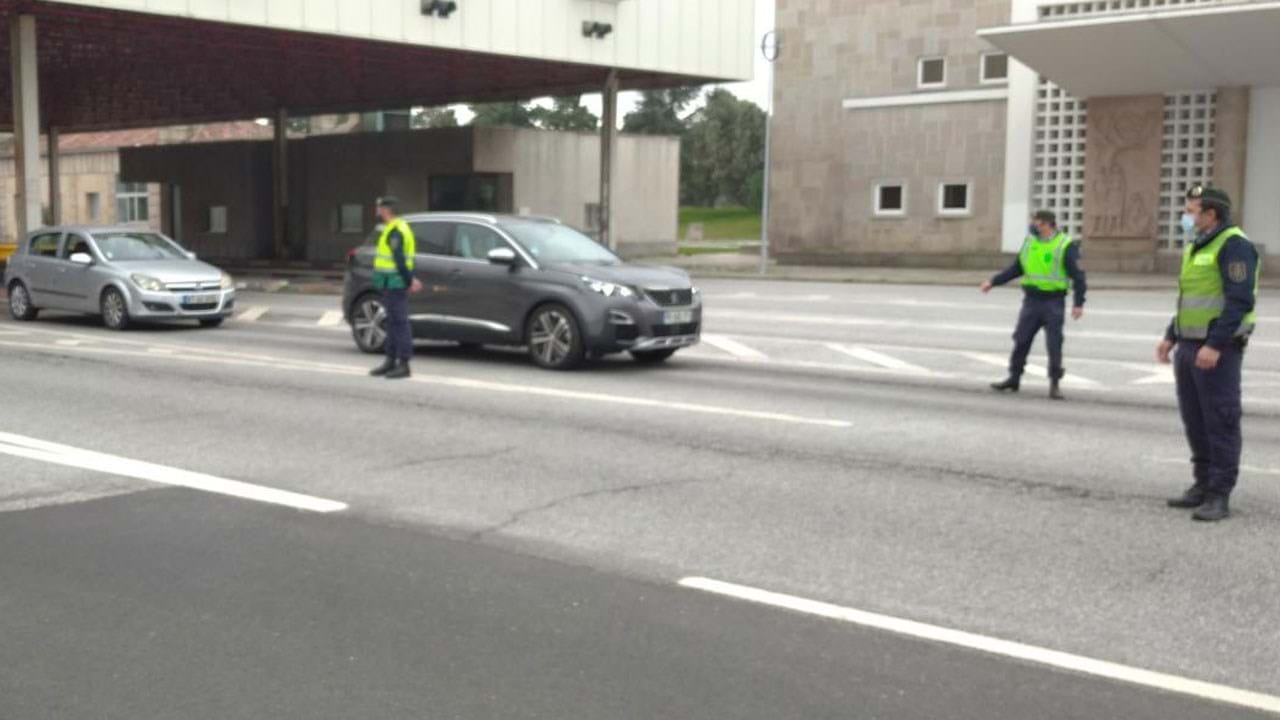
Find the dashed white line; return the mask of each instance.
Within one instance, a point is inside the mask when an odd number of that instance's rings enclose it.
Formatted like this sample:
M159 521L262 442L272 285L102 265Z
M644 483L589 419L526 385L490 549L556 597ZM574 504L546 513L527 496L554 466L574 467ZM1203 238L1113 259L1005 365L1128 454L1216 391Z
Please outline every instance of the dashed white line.
M755 349L724 336L704 333L701 337L701 341L706 344L717 348L737 358L756 361L765 361L769 359L767 355Z
M252 306L241 313L237 315L234 319L240 322L256 322L270 310L269 306Z
M337 326L343 322L343 315L342 311L336 310L325 311L315 325L323 327L330 327Z
M678 581L680 586L740 600L879 630L1106 679L1250 709L1280 713L1280 697L1181 677L1035 646L808 599L700 577L689 577Z
M935 375L933 371L866 347L833 343L829 343L825 346L834 351L883 368L919 375Z
M347 509L347 505L341 502L208 475L83 449L0 431L0 453L44 462L223 495L321 513L329 513Z

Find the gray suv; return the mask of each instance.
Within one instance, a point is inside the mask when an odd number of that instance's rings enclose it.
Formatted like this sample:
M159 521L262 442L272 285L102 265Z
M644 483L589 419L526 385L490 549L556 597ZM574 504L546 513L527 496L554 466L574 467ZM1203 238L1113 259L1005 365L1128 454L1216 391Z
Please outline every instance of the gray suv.
M521 216L429 213L403 216L416 235L415 275L423 282L424 290L409 297L414 338L454 341L466 345L523 345L538 366L568 370L588 358L627 351L641 363L660 363L680 349L699 342L702 308L700 293L684 270L628 264L587 236L554 220ZM382 351L384 311L379 292L371 285L375 236L349 253L342 304L357 347L370 354Z

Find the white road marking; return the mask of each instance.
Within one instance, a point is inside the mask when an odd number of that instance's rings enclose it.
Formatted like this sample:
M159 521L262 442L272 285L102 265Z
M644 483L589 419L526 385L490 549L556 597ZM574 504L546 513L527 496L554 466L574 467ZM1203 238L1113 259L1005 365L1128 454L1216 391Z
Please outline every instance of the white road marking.
M763 295L753 292L742 292L727 294L715 294L706 296L709 301L755 300L773 302L823 302L830 301L834 298L828 294L814 294L800 295L778 294Z
M176 353L173 349L165 347L152 347L147 349L149 353L160 355L172 355Z
M337 326L343 322L343 315L342 311L336 310L331 310L325 312L315 324L322 327L328 327Z
M688 577L678 581L680 586L740 600L852 624L905 636L967 649L1106 679L1250 709L1280 713L1280 697L1123 665L1116 663L895 617L701 577Z
M348 509L346 503L208 475L59 444L0 431L0 453L55 464L175 486L315 512L329 513Z
M83 341L76 339L66 339L62 339L56 340L55 344L66 347L72 347L79 346Z
M837 343L829 343L825 346L832 350L886 369L895 370L918 375L935 375L933 371L923 367L909 363L894 357L866 347L841 344Z
M726 352L737 358L755 361L768 361L768 356L756 350L724 336L704 333L700 336L702 342Z
M1280 476L1280 468L1268 468L1253 466L1243 464L1239 466L1240 471L1255 474ZM1181 459L1156 457L1151 459L1155 462L1163 464L1186 466L1189 467L1191 464L1189 459Z
M983 363L1007 369L1009 364L1009 359L1004 356L973 352L962 352L961 355ZM1100 383L1091 379L1072 374L1064 376L1062 382L1066 385L1074 385L1082 387L1099 387ZM1044 366L1028 363L1024 369L1026 373L1041 378L1048 379L1048 370Z
M241 322L256 322L270 310L269 306L252 306L241 313L235 316L234 320Z
M1133 364L1128 367L1148 374L1143 377L1135 380L1130 384L1137 385L1173 385L1176 381L1172 365L1165 365L1153 364L1147 365Z

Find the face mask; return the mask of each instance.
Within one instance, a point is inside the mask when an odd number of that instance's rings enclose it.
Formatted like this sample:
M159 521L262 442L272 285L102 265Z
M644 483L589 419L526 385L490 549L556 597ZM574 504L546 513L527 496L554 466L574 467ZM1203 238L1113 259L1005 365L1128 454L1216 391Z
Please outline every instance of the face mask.
M1189 234L1195 231L1196 227L1196 216L1190 213L1183 213L1181 217L1181 226L1184 232Z
M1035 237L1039 237L1040 233L1036 225L1033 224L1028 226L1028 231L1030 236Z

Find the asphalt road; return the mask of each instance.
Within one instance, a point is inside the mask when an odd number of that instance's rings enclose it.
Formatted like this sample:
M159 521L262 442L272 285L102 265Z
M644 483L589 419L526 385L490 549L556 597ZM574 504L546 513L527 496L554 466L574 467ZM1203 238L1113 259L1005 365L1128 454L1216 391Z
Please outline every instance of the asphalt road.
M1069 402L1049 403L1035 377L1018 397L997 397L984 384L1001 376L1018 296L947 288L707 282L707 342L657 369L611 359L570 375L538 371L514 351L422 347L411 383L372 381L325 296L244 295L241 311L258 310L215 331L155 327L115 335L84 319L52 318L32 325L0 321L0 468L0 717L829 717L940 718L1254 717L1239 707L847 622L708 594L676 582L695 575L1259 693L1280 694L1280 543L1274 530L1280 515L1280 335L1268 309L1246 362L1246 455L1233 519L1219 526L1199 526L1161 501L1187 484L1186 454L1167 373L1150 359L1173 299L1162 293L1098 292L1068 335ZM223 488L228 479L342 503L315 513L170 487L172 483Z

